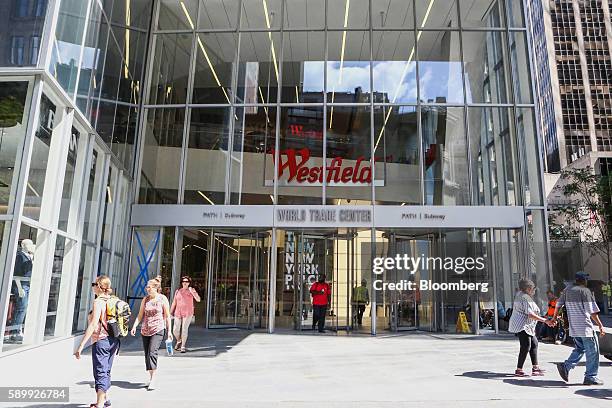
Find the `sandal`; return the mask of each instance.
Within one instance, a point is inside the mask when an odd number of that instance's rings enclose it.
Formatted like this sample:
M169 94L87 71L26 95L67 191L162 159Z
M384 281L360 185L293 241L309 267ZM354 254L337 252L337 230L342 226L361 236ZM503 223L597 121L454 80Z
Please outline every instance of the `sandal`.
M545 370L538 368L532 368L532 376L544 376Z
M525 373L522 369L516 369L514 374L518 377L529 377L529 375Z

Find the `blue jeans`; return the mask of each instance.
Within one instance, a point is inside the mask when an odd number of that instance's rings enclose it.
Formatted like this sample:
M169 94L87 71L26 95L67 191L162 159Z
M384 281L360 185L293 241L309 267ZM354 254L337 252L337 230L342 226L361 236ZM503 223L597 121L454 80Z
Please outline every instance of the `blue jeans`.
M12 321L10 325L19 327L13 329L12 334L19 334L23 332L23 325L25 320L26 314L29 299L30 285L21 284L24 291L24 296L16 298L14 306L14 313Z
M571 354L564 363L565 366L568 371L574 368L586 353L586 367L585 378L592 379L597 377L599 366L599 346L596 332L593 337L574 337L573 339L575 346Z
M114 336L96 341L92 346L92 354L93 372L95 383L95 391L101 390L107 392L111 385L111 371L113 362L120 345L120 340Z

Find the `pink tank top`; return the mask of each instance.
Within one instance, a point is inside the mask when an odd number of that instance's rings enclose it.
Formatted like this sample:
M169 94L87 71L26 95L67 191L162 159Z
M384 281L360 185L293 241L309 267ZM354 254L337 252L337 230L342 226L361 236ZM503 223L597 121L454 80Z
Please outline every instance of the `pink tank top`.
M145 301L142 325L141 328L141 334L144 336L151 336L165 329L165 321L163 311L164 297L158 294L154 299L148 300Z
M109 298L101 296L96 299L94 303L97 303L99 307L102 311L99 323L98 321L98 326L97 330L92 333L91 340L91 344L108 337L107 326L106 302Z

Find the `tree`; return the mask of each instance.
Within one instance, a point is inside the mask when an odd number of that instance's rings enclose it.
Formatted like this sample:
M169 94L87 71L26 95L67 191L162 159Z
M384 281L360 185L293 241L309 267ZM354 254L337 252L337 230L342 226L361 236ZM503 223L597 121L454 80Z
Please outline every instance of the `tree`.
M590 166L584 168L569 168L562 171L559 181L552 191L562 193L563 199L559 202L549 204L549 231L551 240L570 240L577 239L588 244L589 251L592 255L598 253L607 265L608 275L608 281L612 282L610 258L610 239L612 216L612 176L596 174Z

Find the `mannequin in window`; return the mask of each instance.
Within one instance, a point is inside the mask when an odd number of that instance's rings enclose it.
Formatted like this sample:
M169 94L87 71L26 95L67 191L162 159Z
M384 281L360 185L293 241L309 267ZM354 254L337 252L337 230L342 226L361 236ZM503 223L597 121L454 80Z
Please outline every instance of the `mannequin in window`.
M31 239L23 239L17 250L15 265L12 284L11 293L14 300L14 309L13 318L10 324L11 328L10 333L10 340L13 342L23 342L23 325L25 320L30 290L30 283L32 272L34 252L35 252L35 246Z

